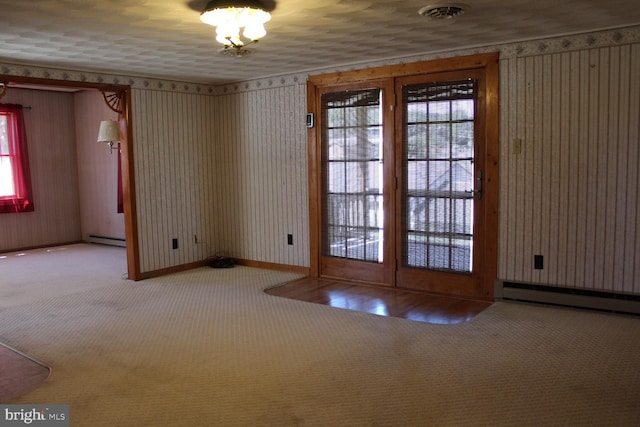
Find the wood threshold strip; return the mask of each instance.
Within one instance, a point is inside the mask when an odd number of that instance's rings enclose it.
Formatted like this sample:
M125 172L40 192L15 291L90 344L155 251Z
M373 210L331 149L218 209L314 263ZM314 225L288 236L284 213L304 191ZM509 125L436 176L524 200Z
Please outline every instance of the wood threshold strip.
M302 301L390 317L395 317L427 323L448 325L462 323L470 320L492 304L491 302L465 299L390 288L385 288L360 284L351 282L311 277L307 277L265 290L266 294Z

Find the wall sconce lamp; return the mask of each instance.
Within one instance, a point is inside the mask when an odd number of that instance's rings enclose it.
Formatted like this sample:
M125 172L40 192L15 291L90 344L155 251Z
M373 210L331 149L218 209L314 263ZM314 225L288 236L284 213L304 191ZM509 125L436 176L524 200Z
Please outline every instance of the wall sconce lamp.
M111 120L103 120L100 124L97 142L102 143L108 143L109 147L109 152L111 155L114 143L120 141L120 137L118 125L117 121Z

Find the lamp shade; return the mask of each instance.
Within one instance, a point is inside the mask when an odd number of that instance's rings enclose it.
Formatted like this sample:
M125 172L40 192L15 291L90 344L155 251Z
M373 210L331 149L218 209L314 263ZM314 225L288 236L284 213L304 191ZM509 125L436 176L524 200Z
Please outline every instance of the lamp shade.
M100 124L97 142L115 142L120 141L120 137L118 123L113 120L103 120Z

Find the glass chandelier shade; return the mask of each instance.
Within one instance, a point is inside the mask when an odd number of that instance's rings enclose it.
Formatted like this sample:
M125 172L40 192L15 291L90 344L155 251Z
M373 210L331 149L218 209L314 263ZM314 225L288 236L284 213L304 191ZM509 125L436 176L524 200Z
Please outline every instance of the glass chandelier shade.
M265 11L260 4L254 1L218 1L214 0L209 2L200 17L201 21L205 23L216 27L216 40L226 46L241 46L245 44L240 38L241 30L244 29L242 35L251 42L255 42L266 35L266 31L264 27L264 23L270 20L271 16L269 12Z

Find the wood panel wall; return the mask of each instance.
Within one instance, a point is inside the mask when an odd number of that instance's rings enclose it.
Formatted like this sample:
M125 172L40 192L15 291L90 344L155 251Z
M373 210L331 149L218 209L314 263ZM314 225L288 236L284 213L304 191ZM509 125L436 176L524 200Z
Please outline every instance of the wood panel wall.
M504 58L501 62L501 183L499 277L508 280L640 294L640 156L639 147L640 111L640 43L556 53ZM533 255L544 255L544 270L534 270Z
M24 112L27 130L28 146L35 208L35 212L0 214L0 251L56 244L64 242L77 241L81 239L77 165L76 161L74 107L73 94L69 93L10 88L1 102L21 104L32 108Z
M132 90L133 137L141 272L149 272L204 260L219 248L216 230L220 207L216 199L220 187L217 182L216 159L217 153L212 122L216 112L212 96L155 90ZM178 239L178 249L173 249L172 239Z
M220 249L231 256L270 263L309 267L309 238L306 148L306 85L294 84L287 86L264 89L220 96L216 99L215 136L217 147L216 165L219 187L216 200L219 216L219 233ZM293 246L287 243L287 234L292 234Z
M306 132L305 128L306 94L303 84L218 96L150 90L133 90L134 149L141 267L143 273L201 261L210 256L221 255L270 263L300 266L308 266L308 210L306 186ZM293 245L287 245L287 234L293 235ZM178 238L178 249L172 249L173 238Z

